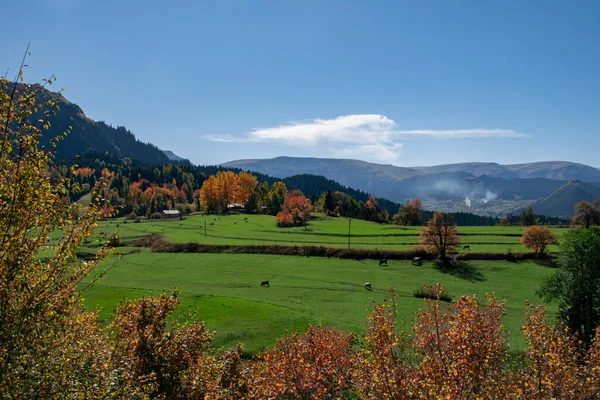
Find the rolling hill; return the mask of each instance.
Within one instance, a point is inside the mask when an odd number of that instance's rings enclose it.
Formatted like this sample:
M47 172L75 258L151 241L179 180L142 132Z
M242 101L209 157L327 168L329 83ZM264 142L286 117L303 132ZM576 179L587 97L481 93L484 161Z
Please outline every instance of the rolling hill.
M570 217L574 215L574 205L580 201L592 201L597 198L600 199L600 187L591 184L579 181L570 181L557 190L548 196L539 200L531 205L538 214L551 216Z

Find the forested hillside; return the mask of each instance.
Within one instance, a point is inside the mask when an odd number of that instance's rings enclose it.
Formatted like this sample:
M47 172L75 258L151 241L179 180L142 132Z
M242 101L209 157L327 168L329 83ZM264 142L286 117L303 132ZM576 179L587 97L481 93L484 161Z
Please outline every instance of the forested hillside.
M82 109L76 104L69 101L61 95L46 89L39 85L21 85L27 90L38 91L38 102L44 102L50 99L56 100L58 105L55 109L55 114L51 119L51 123L48 129L44 133L40 143L47 146L52 139L67 131L71 132L64 139L58 142L54 152L56 159L62 159L85 153L91 150L99 152L108 152L116 157L126 157L150 164L166 164L170 162L169 158L159 148L152 144L143 142L137 139L134 134L124 127L120 126L115 127L102 121L95 121L87 117Z

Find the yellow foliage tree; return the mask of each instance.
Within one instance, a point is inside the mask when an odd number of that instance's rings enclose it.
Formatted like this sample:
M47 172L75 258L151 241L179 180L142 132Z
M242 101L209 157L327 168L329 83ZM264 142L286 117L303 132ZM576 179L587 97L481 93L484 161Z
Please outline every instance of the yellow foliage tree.
M94 378L104 373L102 367L104 347L96 343L100 334L95 315L83 311L76 287L81 280L94 266L100 257L83 262L77 258L77 250L82 242L92 231L109 206L100 195L111 175L107 172L94 188L90 205L84 208L67 200L67 178L50 174L53 155L39 144L42 132L50 126L50 117L60 108L61 94L39 101L44 86L25 84L0 77L0 392L8 398L54 398L67 397L66 387L71 387L70 397L89 392L92 398L101 386L94 387ZM52 141L50 148L63 138L59 136ZM53 83L53 79L45 81L48 85Z
M235 202L244 205L248 202L249 198L255 193L258 182L257 178L253 175L249 173L244 172L240 172L238 175L239 189L237 198Z

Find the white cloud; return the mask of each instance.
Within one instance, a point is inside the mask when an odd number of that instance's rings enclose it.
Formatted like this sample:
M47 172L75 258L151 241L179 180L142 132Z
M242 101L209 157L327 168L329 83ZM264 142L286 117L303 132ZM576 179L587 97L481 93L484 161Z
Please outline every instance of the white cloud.
M245 143L254 141L256 141L246 137L244 138L237 138L232 136L232 135L227 134L225 135L204 135L203 138L207 140L216 142L235 143Z
M526 138L531 136L509 129L459 129L455 130L399 130L395 132L395 134L409 136L432 136L437 137L460 138L487 138L491 137L514 138Z
M248 136L259 141L272 140L297 140L309 145L315 145L324 142L366 144L373 143L390 142L393 129L396 124L393 120L381 115L370 114L342 116L328 120L317 119L306 122L293 123L270 128L261 128L251 131Z
M240 137L229 135L205 135L205 139L218 142L237 143L260 142L275 142L310 148L328 149L329 153L337 157L343 157L375 160L379 161L394 162L398 160L402 146L398 139L402 137L472 138L489 138L493 137L512 138L522 138L530 136L508 129L467 129L445 130L403 130L397 129L397 122L383 115L373 114L355 114L342 116L332 119L317 119L304 122L295 122L268 128L256 128Z

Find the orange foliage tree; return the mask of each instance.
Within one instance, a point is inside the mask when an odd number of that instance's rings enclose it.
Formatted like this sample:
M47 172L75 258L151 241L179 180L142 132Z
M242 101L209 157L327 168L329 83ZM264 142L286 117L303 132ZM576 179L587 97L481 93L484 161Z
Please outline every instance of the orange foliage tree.
M243 206L247 203L251 196L255 195L257 184L257 178L248 173L242 172L238 175L230 171L220 171L215 175L211 175L203 184L198 195L200 208L205 211L217 212L227 212L229 206L236 204Z
M254 399L330 399L345 398L351 388L352 376L352 346L354 339L352 335L336 332L335 330L319 328L309 328L302 337L295 334L280 340L273 349L262 354L253 362L246 373L247 385L249 389L247 398Z
M539 226L531 226L525 230L521 238L521 244L525 247L533 249L535 254L539 256L543 254L545 250L548 245L556 243L557 241L556 235L553 234L547 227Z
M314 208L311 202L299 191L292 191L286 197L282 209L277 215L277 219L276 220L277 226L298 226L303 225L306 227L308 221Z
M247 203L251 196L255 194L256 188L258 184L257 178L253 175L249 173L245 172L240 172L238 175L239 189L236 201L238 203L244 205Z

